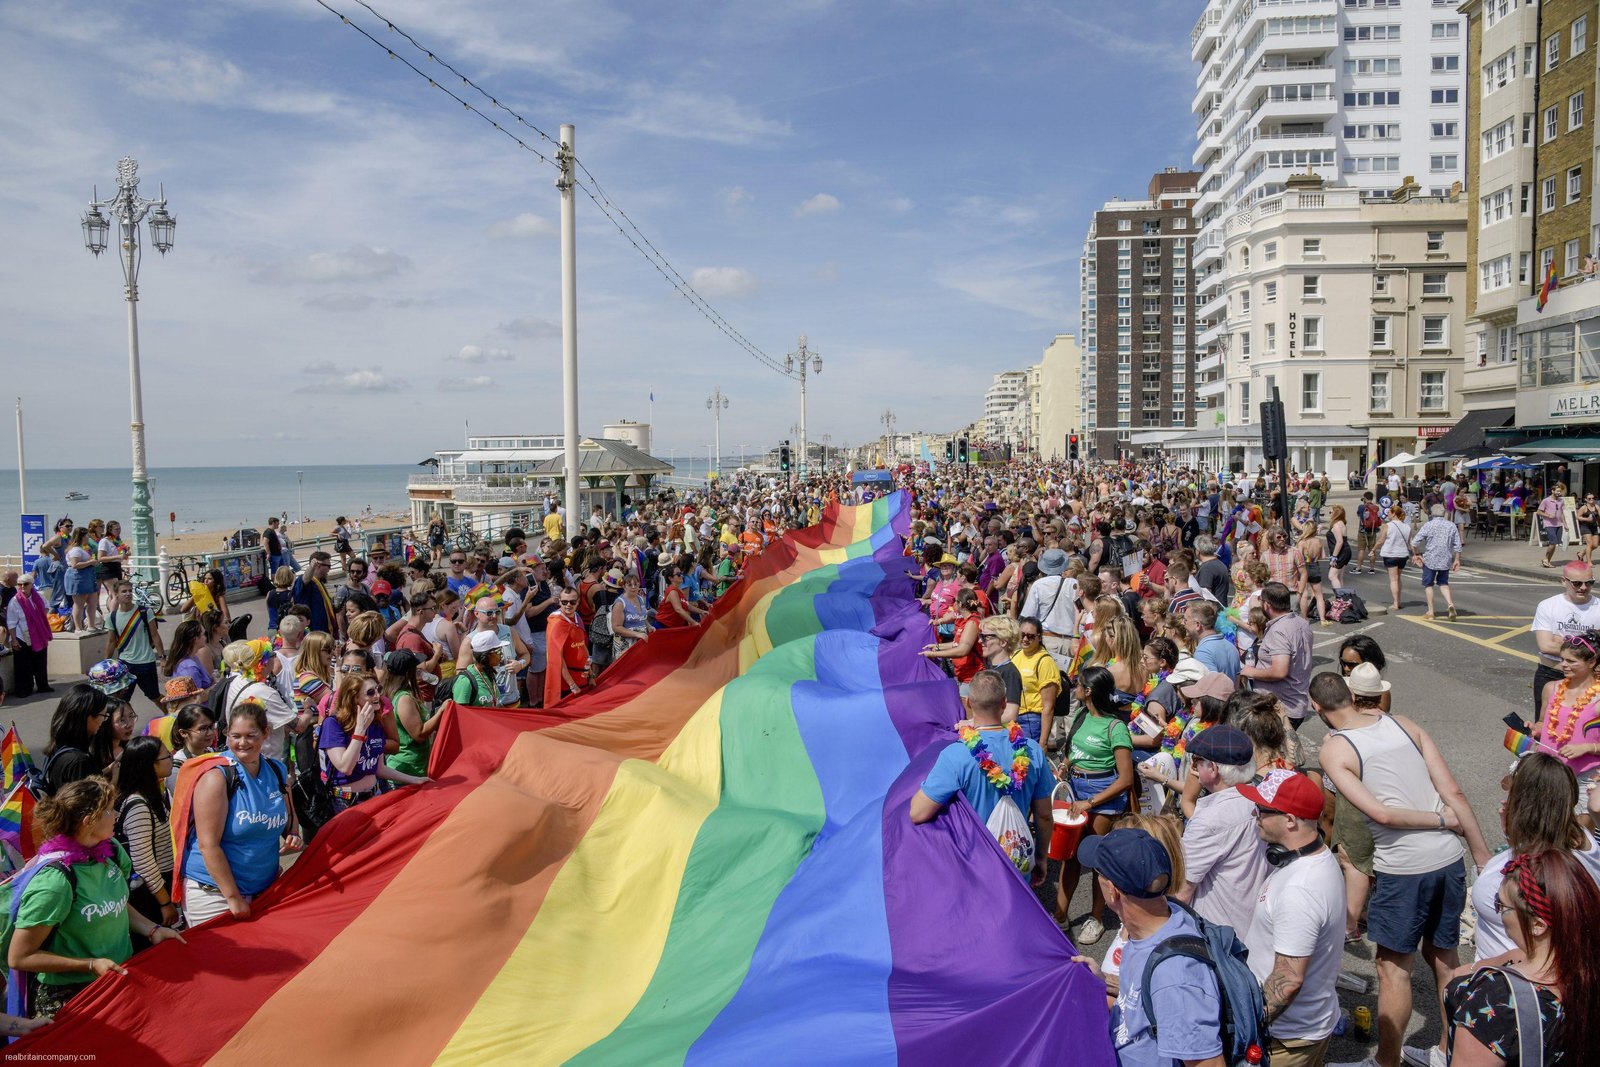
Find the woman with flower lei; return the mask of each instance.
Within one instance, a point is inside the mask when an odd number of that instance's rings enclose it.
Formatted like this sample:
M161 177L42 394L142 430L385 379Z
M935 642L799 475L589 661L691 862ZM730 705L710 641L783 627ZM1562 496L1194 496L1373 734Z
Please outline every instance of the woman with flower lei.
M1115 701L1115 682L1109 669L1089 665L1080 675L1074 695L1082 706L1068 729L1067 756L1057 776L1072 789L1072 814L1091 816L1083 835L1103 835L1111 830L1115 817L1130 811L1135 781L1132 738ZM1067 912L1076 890L1081 867L1073 856L1062 863L1055 917L1064 929L1071 918ZM1104 903L1097 878L1093 884L1091 913L1076 937L1079 945L1096 943L1105 931L1101 917Z
M1560 653L1562 680L1547 683L1541 698L1545 711L1531 733L1546 751L1558 756L1576 775L1579 788L1578 815L1592 823L1594 806L1600 805L1600 794L1592 789L1600 776L1600 671L1600 634L1590 631L1565 638Z

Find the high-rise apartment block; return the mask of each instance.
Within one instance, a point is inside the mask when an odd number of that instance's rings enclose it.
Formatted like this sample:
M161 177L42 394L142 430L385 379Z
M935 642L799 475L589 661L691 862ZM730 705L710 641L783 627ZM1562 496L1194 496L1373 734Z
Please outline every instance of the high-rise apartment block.
M1412 177L1418 195L1447 197L1464 175L1466 25L1452 0L1210 0L1192 32L1192 57L1200 66L1192 107L1198 123L1194 164L1203 168L1194 209L1199 233L1193 252L1202 397L1212 408L1231 409L1222 373L1224 349L1231 342L1224 254L1225 226L1234 214L1281 195L1291 174L1316 174L1328 188L1347 188L1368 199L1385 198Z
M1087 234L1080 269L1081 336L1084 340L1081 421L1091 453L1103 459L1138 453L1194 426L1194 321L1192 311L1191 256L1194 237L1192 211L1198 174L1169 169L1152 177L1145 201L1109 201L1094 216Z

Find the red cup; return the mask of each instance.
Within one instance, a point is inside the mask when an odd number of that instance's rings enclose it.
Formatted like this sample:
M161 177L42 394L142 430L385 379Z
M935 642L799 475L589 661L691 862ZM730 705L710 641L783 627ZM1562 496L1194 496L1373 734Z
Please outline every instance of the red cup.
M1054 823L1048 851L1049 859L1059 861L1067 860L1074 856L1088 822L1088 814L1072 815L1071 801L1053 800L1052 805Z

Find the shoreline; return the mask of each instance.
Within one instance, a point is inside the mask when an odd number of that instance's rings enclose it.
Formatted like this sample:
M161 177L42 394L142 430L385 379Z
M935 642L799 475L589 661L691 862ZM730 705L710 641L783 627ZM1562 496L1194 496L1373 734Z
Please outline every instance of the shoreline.
M163 549L171 555L193 555L224 550L224 541L237 527L228 526L191 529L185 529L173 534L157 532L158 552ZM331 519L308 520L303 528L292 519L284 528L296 548L297 556L303 560L310 544L318 538L329 539L336 522ZM392 512L376 512L369 516L363 514L352 518L359 521L364 531L409 525L410 515L409 509ZM257 526L258 531L264 530L265 526Z

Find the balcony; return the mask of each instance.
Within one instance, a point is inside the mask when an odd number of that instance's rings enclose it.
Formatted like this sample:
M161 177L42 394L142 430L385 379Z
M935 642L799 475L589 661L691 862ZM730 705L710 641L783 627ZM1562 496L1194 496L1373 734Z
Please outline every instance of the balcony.
M1196 364L1196 375L1203 378L1213 372L1218 372L1222 370L1223 364L1222 352L1217 350L1207 354L1199 359Z
M1247 77L1252 88L1257 88L1297 84L1332 85L1336 71L1332 64L1317 61L1295 64L1276 62L1259 64L1248 73Z
M1331 118L1338 113L1338 103L1330 92L1320 95L1291 99L1277 99L1265 98L1250 114L1248 122L1267 122L1278 124L1289 122L1320 122Z
M1220 37L1221 11L1208 7L1201 15L1191 32L1191 60L1197 63L1203 62L1215 47Z
M1215 379L1200 383L1196 388L1195 395L1204 399L1220 396L1226 391L1226 378L1219 377Z

